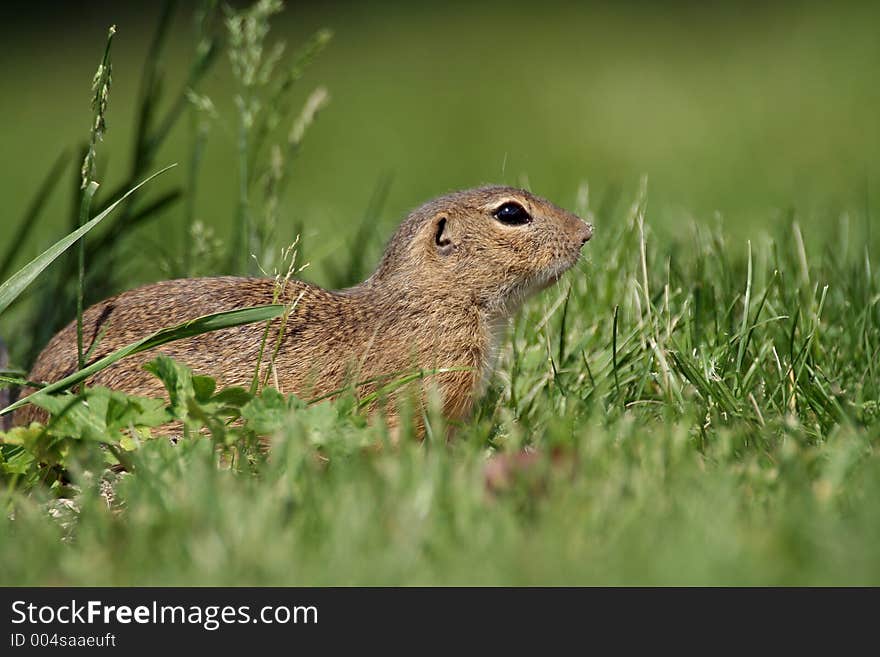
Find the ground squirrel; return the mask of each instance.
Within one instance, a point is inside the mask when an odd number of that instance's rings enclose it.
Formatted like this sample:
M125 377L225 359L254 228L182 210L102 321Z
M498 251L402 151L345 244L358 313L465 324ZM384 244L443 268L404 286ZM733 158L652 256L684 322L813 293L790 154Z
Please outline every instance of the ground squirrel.
M506 321L527 295L550 285L578 261L582 246L592 237L592 226L573 214L523 190L500 186L490 186L443 195L411 212L393 235L375 272L367 280L351 288L331 292L295 279L287 284L282 303L299 299L287 322L274 368L280 390L309 399L338 390L353 382L419 369L450 370L424 378L439 390L444 416L453 421L465 417L486 380ZM128 291L90 307L83 315L85 350L99 340L89 359L94 360L165 327L206 314L272 302L275 279L225 276L164 281ZM160 381L141 367L160 352L216 379L219 386L250 386L265 325L253 324L188 338L123 360L93 376L87 383L157 398L166 394ZM50 382L74 372L77 364L76 328L73 322L53 337L39 356L30 375L31 381ZM16 412L15 425L46 418L40 408L26 407Z

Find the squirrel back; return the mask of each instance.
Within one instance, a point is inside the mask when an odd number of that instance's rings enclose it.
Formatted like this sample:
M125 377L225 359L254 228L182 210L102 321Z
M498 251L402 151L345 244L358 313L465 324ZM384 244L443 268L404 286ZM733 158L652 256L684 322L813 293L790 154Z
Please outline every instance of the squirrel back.
M283 328L280 318L270 323L270 342L281 332L281 344L267 380L283 392L310 399L355 385L359 394L364 394L417 369L427 373L419 385L422 401L429 386L435 386L441 395L444 415L451 420L466 417L487 376L505 322L528 295L549 285L578 260L581 247L591 236L593 228L572 214L522 190L505 187L485 187L443 196L411 212L394 234L375 273L360 285L333 292L298 280L287 281L280 302L294 306ZM91 306L84 314L84 347L93 361L162 328L214 312L272 303L276 279L221 276L163 281L128 291ZM251 385L266 324L257 323L190 337L122 360L89 378L88 385L101 385L139 395L163 396L162 382L142 368L160 352L216 379L219 387ZM36 361L30 376L31 381L52 382L76 371L76 329L74 321L53 337ZM16 412L16 425L45 418L42 410L28 406Z

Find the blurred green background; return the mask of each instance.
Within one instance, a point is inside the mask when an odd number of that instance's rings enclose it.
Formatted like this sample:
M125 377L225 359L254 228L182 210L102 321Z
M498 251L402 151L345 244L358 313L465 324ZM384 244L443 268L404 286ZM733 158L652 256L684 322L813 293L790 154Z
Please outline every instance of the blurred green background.
M395 224L409 208L448 190L491 182L524 185L566 207L574 207L579 184L589 182L598 228L589 256L601 263L602 245L602 200L617 195L628 205L643 174L649 179L648 221L661 236L673 236L689 222L719 222L740 244L793 213L819 236L831 215L867 210L879 187L875 156L880 150L880 66L880 4L851 2L709 3L545 2L345 3L290 3L273 25L270 40L285 40L292 50L321 26L333 29L335 39L308 70L296 93L301 101L318 85L326 85L333 99L306 136L281 207L280 241L289 242L302 230L307 279L328 285L332 268L350 259L354 231L382 177L391 176L390 194L365 248L368 264L374 262ZM106 191L125 180L141 71L161 3L7 4L0 51L3 75L0 109L4 161L1 247L5 251L11 232L58 153L86 140L91 116L89 88L110 23L119 26L112 53L114 77L104 142L99 149L99 177ZM237 193L234 90L226 54L217 60L201 89L216 105L221 118L212 125L200 182L196 216L229 240ZM119 287L167 276L155 265L158 253L179 251L183 241L181 203L148 226L129 235L130 257L120 260ZM73 161L33 233L18 251L21 265L68 230ZM183 2L175 14L172 38L160 69L167 75L166 98L173 97L186 75L193 50L191 6ZM150 186L149 195L184 184L191 137L189 120L182 120L156 160L159 165L178 161L183 165ZM0 331L13 344L23 307L3 316Z
M291 414L269 462L219 469L211 441L147 441L133 453L139 474L120 480L121 507L110 508L97 494L79 495L83 510L74 526L66 506L48 518L41 488L14 499L15 512L0 515L0 580L13 583L208 584L571 583L828 584L878 582L878 347L877 217L880 96L880 3L546 2L292 3L272 24L269 41L285 40L292 52L323 26L336 34L295 87L296 108L321 84L333 98L306 135L281 204L276 248L302 234L303 277L323 285L346 284L373 266L393 228L408 209L448 190L491 182L522 184L568 208L583 210L578 191L587 181L597 231L578 269L519 313L488 392L449 450L412 442L372 455L356 450L376 439L346 404L317 404ZM19 266L70 230L80 144L89 137L91 84L110 24L117 24L106 138L98 150L99 205L128 179L141 80L162 3L4 3L2 7L2 151L0 255L59 152L70 152L67 169L26 241L13 247ZM238 195L236 84L224 52L198 89L216 104L197 189L196 216L232 248ZM86 293L92 298L173 274L187 243L185 204L178 202L90 262ZM15 364L25 367L61 321L72 320L66 256L41 277L0 320ZM542 449L571 446L578 466L550 475L545 495L528 486L487 501L484 478L487 453L513 453L526 443ZM180 2L162 61L165 94L160 116L178 94L194 57L192 5ZM187 183L193 124L185 113L149 168L182 164L149 185L138 208ZM635 213L628 212L644 174L648 179L646 246ZM193 256L200 271L236 273L232 266ZM330 453L331 468L317 467L313 445ZM387 179L390 192L375 212L367 210ZM87 237L94 246L111 230L106 223Z

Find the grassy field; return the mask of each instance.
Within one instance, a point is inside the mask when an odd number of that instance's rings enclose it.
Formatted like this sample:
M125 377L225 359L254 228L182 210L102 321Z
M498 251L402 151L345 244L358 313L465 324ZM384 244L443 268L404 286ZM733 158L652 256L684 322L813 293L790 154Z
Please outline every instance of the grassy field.
M773 8L633 3L581 5L478 4L293 7L273 18L271 38L289 42L283 62L320 27L335 34L297 78L287 99L290 109L249 162L262 172L246 190L251 236L242 247L241 129L235 94L262 99L256 123L269 117L271 85L243 88L226 51L235 47L222 23L206 27L219 49L194 86L217 110L173 109L196 56L187 7L171 15L161 53L150 45L160 10L99 7L86 15L21 24L8 41L5 87L18 100L0 106L6 154L1 255L5 278L77 224L79 143L90 135L89 87L109 24L117 23L106 139L98 145L96 213L120 189L171 162L180 162L86 238L86 300L171 275L246 271L256 251L264 265L299 233L303 276L325 286L343 286L367 274L406 209L449 189L489 182L519 183L595 221L597 230L577 268L528 304L511 324L499 367L473 418L444 445L442 419L429 409L430 437L377 452L363 447L385 440L382 427L367 425L350 397L306 406L265 395L242 400L243 431L189 437L174 446L161 439L127 442L117 425L103 437L133 473L119 476L104 470L109 452L75 420L53 427L49 443L33 434L24 447L55 466L41 469L8 435L2 448L1 585L814 584L880 584L880 228L876 220L880 44L873 29L880 14L871 4L778 3ZM0 332L22 370L58 325L74 318L75 249L69 252L0 316ZM302 105L321 84L331 96L278 170L269 145L285 142ZM487 463L527 446L537 448L537 463L496 490L486 486ZM162 89L151 121L139 122L153 69L143 63L161 61ZM63 147L71 153L59 185L48 195L37 188ZM147 156L137 157L138 124L155 137L169 115L177 118ZM184 394L209 414L221 411L192 384ZM145 402L124 416L148 427L155 409ZM268 458L254 445L257 435L274 436ZM40 214L22 220L32 199L46 197Z

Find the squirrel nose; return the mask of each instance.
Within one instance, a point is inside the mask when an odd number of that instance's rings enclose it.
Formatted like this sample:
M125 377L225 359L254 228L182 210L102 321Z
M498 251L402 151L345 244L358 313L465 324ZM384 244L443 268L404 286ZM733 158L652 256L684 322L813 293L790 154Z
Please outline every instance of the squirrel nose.
M581 231L581 246L591 239L593 232L593 228L592 224L586 222L582 222Z

